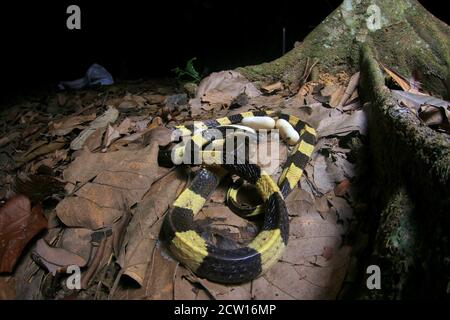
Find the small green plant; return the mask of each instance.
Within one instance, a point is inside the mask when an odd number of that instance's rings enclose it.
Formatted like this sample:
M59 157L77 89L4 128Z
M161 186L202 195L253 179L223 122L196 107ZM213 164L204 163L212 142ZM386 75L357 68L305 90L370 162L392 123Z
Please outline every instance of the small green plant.
M196 60L196 56L187 62L186 67L182 69L178 67L171 70L176 74L176 75L178 79L180 79L184 77L189 77L191 81L198 82L202 79L199 73L195 68L192 62Z

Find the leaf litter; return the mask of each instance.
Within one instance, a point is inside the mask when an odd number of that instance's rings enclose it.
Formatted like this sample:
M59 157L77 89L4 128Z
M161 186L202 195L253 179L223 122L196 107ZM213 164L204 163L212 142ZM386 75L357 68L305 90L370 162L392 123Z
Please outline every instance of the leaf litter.
M38 103L14 106L15 114L1 119L17 119L6 124L7 131L0 135L1 153L16 159L17 166L0 168L3 181L10 181L2 186L5 203L1 210L2 214L15 198L7 200L6 196L16 193L36 194L32 201L45 201L40 227L29 231L22 244L11 250L14 258L0 259L10 273L15 261L23 255L13 274L16 296L28 299L56 298L133 299L336 299L348 270L352 249L344 239L352 219L351 186L356 173L346 144L349 137L363 139L366 132L365 110L360 106L357 91L358 75L320 75L317 82L305 82L293 96L282 82L268 83L259 89L234 70L211 74L199 84L195 98L189 100L179 86L167 83L139 83L123 86L117 84L102 92L86 90L48 95L48 104L60 109L56 118ZM187 185L195 171L159 168L157 161L158 150L170 142L170 128L176 125L249 111L268 109L292 114L318 128L319 138L314 155L299 185L286 200L290 215L290 242L279 263L258 279L242 285L227 286L200 279L173 259L158 238L161 222L173 201ZM258 224L233 215L225 204L225 193L229 184L228 180L222 183L196 218L198 224L212 235L210 241L225 247L231 243L226 239L232 239L245 246L258 233ZM82 268L82 291L68 292L58 282L60 272L71 263ZM64 191L58 186L50 195L32 191L42 183L65 184ZM13 168L18 168L23 177L31 177L15 189ZM25 196L19 196L22 210L30 220L31 205ZM49 168L46 180L32 180L42 165ZM277 160L283 162L289 150L284 145ZM24 131L27 123L39 129L29 134ZM4 134L17 129L18 135ZM272 174L276 179L280 173L276 169ZM22 250L31 241L29 248Z

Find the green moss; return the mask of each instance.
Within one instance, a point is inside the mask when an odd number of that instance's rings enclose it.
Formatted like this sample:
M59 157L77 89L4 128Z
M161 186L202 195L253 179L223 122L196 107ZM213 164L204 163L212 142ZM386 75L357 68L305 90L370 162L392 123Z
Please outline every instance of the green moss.
M409 78L414 74L418 74L426 90L432 92L445 98L449 97L450 79L450 28L431 15L415 0L401 0L397 1L381 0L364 0L358 1L346 0L305 38L302 44L273 62L236 69L253 81L264 82L283 81L289 86L294 83L298 82L298 78L302 75L307 59L318 60L317 66L318 72L336 73L344 71L351 73L360 68L358 56L361 44L366 43L372 47L380 61ZM380 8L382 28L376 31L370 31L367 27L368 7L375 4Z
M425 291L430 296L445 297L447 284L450 279L450 271L448 259L450 255L450 242L448 234L450 227L450 216L448 215L450 182L449 168L450 158L450 146L446 137L426 127L411 113L397 106L384 86L384 78L375 61L371 48L367 45L362 49L361 62L362 75L360 92L363 100L372 102L369 119L369 130L371 158L371 172L373 177L371 195L375 211L381 212L372 260L382 263L389 280L386 290L380 293L369 293L371 297L395 298L418 297Z

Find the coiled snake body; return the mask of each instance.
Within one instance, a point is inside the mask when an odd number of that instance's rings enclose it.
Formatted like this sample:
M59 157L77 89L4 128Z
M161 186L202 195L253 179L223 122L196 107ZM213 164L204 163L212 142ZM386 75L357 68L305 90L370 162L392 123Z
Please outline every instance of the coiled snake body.
M268 117L286 120L298 134L299 139L283 167L282 173L277 185L270 176L258 166L250 163L238 164L231 164L225 163L218 166L206 166L199 171L189 186L177 198L165 217L161 231L162 238L165 242L173 255L183 264L198 275L213 281L223 283L240 283L252 280L260 275L277 262L288 242L289 234L289 222L288 213L284 199L297 185L314 149L316 132L312 127L293 116L267 111L257 111L238 114L214 120L208 120L188 126L181 126L175 127L184 135L192 135L190 146L200 150L211 141L202 134L196 134L194 130L198 128L204 129L215 128L237 124L250 117ZM244 208L236 201L237 189L231 188L228 194L228 205L235 212L244 216L251 216L264 212L264 219L260 232L247 246L230 249L223 249L212 244L202 237L199 229L194 222L194 218L214 191L221 179L228 172L238 175L249 183L255 185L258 192L263 201L263 205L253 208ZM160 152L160 159L167 159L167 153ZM181 147L181 154L189 152L189 148Z

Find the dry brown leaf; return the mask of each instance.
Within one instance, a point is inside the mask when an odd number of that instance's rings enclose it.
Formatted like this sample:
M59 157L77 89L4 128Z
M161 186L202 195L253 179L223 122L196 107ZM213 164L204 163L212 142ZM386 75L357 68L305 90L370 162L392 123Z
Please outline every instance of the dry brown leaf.
M203 287L204 287L211 297L216 300L251 300L251 293L252 283L248 282L240 285L222 285L217 283L211 282L205 279L201 279L196 277L195 282L199 283Z
M206 294L203 289L196 285L196 283L191 281L192 277L192 273L188 270L180 266L176 270L174 277L174 291L173 300L209 300L209 298Z
M29 199L22 195L11 197L0 209L0 272L12 272L15 265L22 251L31 239L47 227L47 221L43 213L41 208L37 206L32 209Z
M342 228L332 219L325 219L315 211L313 206L308 205L309 209L305 208L304 201L294 200L300 198L296 195L303 192L299 189L295 189L287 200L287 204L289 212L299 212L291 221L290 241L280 261L275 265L263 276L253 281L252 288L252 298L257 299L335 299L344 280L350 258L350 251L348 247L341 248L342 238Z
M326 86L320 91L320 92L322 96L326 97L330 96L337 90L339 86L335 84L330 84Z
M119 115L119 111L113 107L109 107L103 114L90 123L89 127L82 131L77 138L76 138L71 142L70 146L72 150L78 150L82 149L85 143L89 136L93 134L97 129L107 127L109 123L114 123Z
M148 144L152 142L156 142L159 146L163 147L168 145L172 140L172 130L169 129L163 126L158 126L153 128L152 128L147 132L144 135L144 145Z
M166 99L166 96L164 95L154 94L150 94L145 96L146 99L149 104L163 104Z
M121 135L119 131L115 128L108 124L105 134L103 144L103 149L102 151L106 152L107 148L111 145L111 143L120 138Z
M92 114L86 115L70 116L63 119L58 120L54 121L49 124L49 134L56 136L63 136L69 133L76 128L84 128L80 126L81 124L92 121L96 118L96 114L94 113Z
M59 247L69 251L81 257L88 262L91 256L92 246L92 237L93 231L88 229L80 228L64 228Z
M251 106L260 108L261 107L266 107L271 109L272 110L282 107L284 103L284 98L281 96L277 94L273 95L267 96L261 96L255 97L250 99L248 104L249 108L251 104ZM241 108L237 109L236 109L235 113L243 112L245 111Z
M320 154L315 160L313 165L314 167L314 174L313 179L316 187L323 195L334 189L336 181L336 177L330 175L328 169L333 165L330 159L325 157L324 155ZM342 177L337 177L337 180L341 180Z
M55 178L50 175L27 175L20 172L16 177L12 190L13 189L16 194L20 194L24 195L30 199L34 203L38 203L55 194L61 196L64 194L64 183Z
M310 82L305 83L299 90L297 95L300 96L304 96L304 97L312 94L314 90L314 89L319 83L314 81L310 81Z
M123 208L122 204L124 200L130 207L139 202L155 180L166 171L159 168L157 161L158 143L151 143L148 147L138 150L130 150L126 148L116 152L100 153L92 153L85 149L81 155L77 157L63 173L65 180L73 184L81 183L82 187L76 192L76 196L67 197L57 204L56 211L58 216L66 226L89 228L93 230L109 226L122 215Z
M104 133L105 135L106 128L102 127L104 128L99 128L97 129L85 140L84 145L87 148L92 152L99 149L101 147L103 139Z
M275 83L261 87L262 91L269 94L273 93L277 91L283 90L283 84L281 82L277 82Z
M331 117L324 118L320 123L316 129L319 137L324 137L337 135L338 136L346 135L354 131L358 131L361 135L365 135L367 132L367 118L365 110L357 110L350 114L345 113Z
M203 206L201 211L196 218L200 220L212 220L208 227L220 227L224 228L228 230L232 233L239 233L240 229L245 229L248 225L248 221L238 216L231 211L226 205L220 204L211 204L213 203Z
M403 90L407 92L411 92L411 87L408 81L403 77L393 70L390 69L382 64L381 65L387 74L400 86Z
M131 120L128 117L124 119L117 128L118 132L121 134L126 134L128 133L130 129L132 124Z
M206 93L211 90L217 90L228 96L231 96L231 100L235 98L240 94L245 92L248 97L252 98L261 95L261 92L250 82L246 78L236 71L229 70L225 71L212 73L207 77L202 80L199 85L196 94L196 98L200 98Z
M56 210L58 218L68 227L74 227L87 228L93 230L95 230L110 226L118 219L121 217L122 213L119 209L113 208L105 208L98 205L89 199L85 199L80 197L68 197L64 199L57 205ZM90 195L91 197L98 196L99 187L94 194ZM112 191L109 195L113 194Z
M178 195L180 190L184 188L185 184L185 177L176 170L153 184L146 196L139 204L128 226L118 260L119 265L122 267L124 274L135 280L140 286L144 285L145 277L153 258L153 251L158 240L159 232L163 217L166 211ZM155 268L151 276L156 278L160 275L164 268Z
M49 153L51 153L62 148L65 144L64 140L63 140L59 138L58 139L54 141L47 144L46 141L42 141L42 145L36 148L35 148L31 151L26 152L24 155L19 156L16 160L16 167L20 167L21 165L30 161L34 159L39 156L45 155Z
M16 299L15 278L13 277L4 276L0 276L0 300L12 300Z
M340 107L339 106L339 105L344 96L345 92L345 87L343 86L338 86L338 87L333 93L330 98L330 100L329 105L334 108Z
M335 187L334 192L336 196L343 196L346 194L350 187L350 181L347 179L345 179L342 181Z
M427 105L420 107L419 112L419 116L426 125L431 126L439 126L446 130L450 131L450 116L449 107L446 108Z
M351 77L343 95L337 106L339 108L344 106L356 90L357 87L359 83L360 73L361 72L357 72Z
M158 300L171 300L174 298L175 290L175 274L177 271L179 264L174 260L168 257L167 254L161 252L162 247L158 246L153 246L149 254L152 258L146 271L145 277L140 288L125 288L119 287L119 288L114 295L114 299L135 299Z
M45 240L41 239L37 241L37 242L32 254L33 259L40 265L46 268L50 272L54 275L60 272L64 272L68 266L75 265L79 267L83 267L86 265L87 261L83 258L69 251L62 248L58 248L50 246L48 244Z
M13 141L21 136L22 135L18 132L13 132L6 135L1 138L0 139L0 147L2 147L6 145L12 141Z
M211 106L229 106L232 101L234 97L225 93L222 92L216 89L212 89L205 92L205 93L201 98L201 102L206 103L207 103Z
M193 98L189 100L190 112L192 117L196 117L203 113L204 113L204 109L202 107L201 98Z

